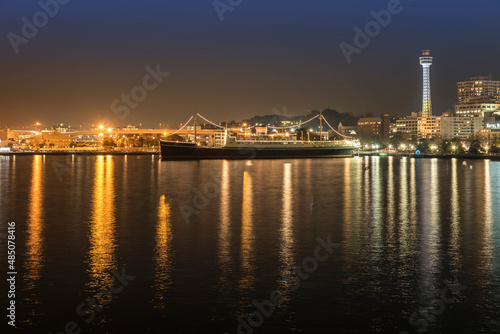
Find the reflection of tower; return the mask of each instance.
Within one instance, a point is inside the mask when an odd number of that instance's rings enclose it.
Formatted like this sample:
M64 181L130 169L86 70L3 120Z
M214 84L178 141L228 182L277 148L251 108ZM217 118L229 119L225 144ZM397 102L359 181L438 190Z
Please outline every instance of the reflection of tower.
M430 66L432 65L433 59L430 55L430 50L422 50L422 57L420 57L420 63L423 69L423 98L422 113L422 117L432 117L431 89L430 80Z

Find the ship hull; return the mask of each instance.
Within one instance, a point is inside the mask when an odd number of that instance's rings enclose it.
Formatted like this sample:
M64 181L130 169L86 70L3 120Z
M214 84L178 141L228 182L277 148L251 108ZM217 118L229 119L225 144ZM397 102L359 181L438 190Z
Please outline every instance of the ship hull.
M244 159L274 159L319 158L328 158L351 157L356 147L298 147L276 148L243 147L203 147L197 146L193 143L170 143L162 141L160 144L162 160L190 160L213 159L229 159L233 160Z

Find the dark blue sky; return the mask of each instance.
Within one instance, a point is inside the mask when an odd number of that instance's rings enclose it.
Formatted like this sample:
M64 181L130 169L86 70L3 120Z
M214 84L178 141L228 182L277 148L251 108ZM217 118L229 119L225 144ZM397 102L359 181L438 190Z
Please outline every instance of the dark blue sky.
M456 99L456 82L477 75L490 75L500 80L499 2L492 0L402 0L402 13L393 15L390 22L348 65L339 46L342 41L353 45L355 25L361 28L374 19L369 12L386 9L390 1L348 0L330 1L312 0L244 0L225 14L222 23L214 8L213 0L131 1L72 0L59 8L59 12L15 53L8 36L9 32L22 35L22 16L31 19L41 9L37 1L27 0L20 2L0 0L0 15L2 74L0 81L2 94L0 126L29 124L38 121L48 124L60 122L86 126L106 120L115 124L168 122L172 126L187 119L195 110L217 121L225 120L225 114L236 120L258 114L270 114L285 107L289 114L304 114L308 108L331 108L355 114L388 112L405 114L421 109L421 70L417 60L422 49L431 49L434 60L432 74L434 114L440 114L453 106ZM110 104L143 83L147 66L154 67L171 74L126 114L113 112Z

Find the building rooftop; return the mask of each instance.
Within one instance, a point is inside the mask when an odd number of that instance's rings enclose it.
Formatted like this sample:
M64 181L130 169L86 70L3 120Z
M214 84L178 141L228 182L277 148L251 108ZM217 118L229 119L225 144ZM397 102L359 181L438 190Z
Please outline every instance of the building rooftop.
M380 122L383 120L379 117L362 117L364 118L360 118L358 122Z

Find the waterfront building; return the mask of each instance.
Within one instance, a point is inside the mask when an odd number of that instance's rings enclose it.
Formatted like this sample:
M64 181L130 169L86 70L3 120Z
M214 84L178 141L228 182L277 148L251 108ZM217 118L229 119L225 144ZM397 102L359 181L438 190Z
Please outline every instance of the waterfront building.
M338 132L342 134L342 135L353 136L357 136L357 126L345 126L341 123L343 122L339 122L338 128Z
M500 111L494 112L489 111L484 113L484 128L489 129L499 129L500 131Z
M390 115L387 113L383 113L381 114L382 124L382 131L381 138L384 140L389 140L390 134Z
M407 116L400 119L396 120L396 123L394 132L400 135L405 138L411 139L412 138L417 138L418 128L417 124L418 122L418 117L421 117L421 112L412 112L410 116Z
M57 148L66 148L70 147L71 143L73 143L73 139L68 135L64 135L59 132L55 132L51 133L43 133L35 137L38 144L43 144L47 147L52 148L50 147Z
M380 117L374 117L369 115L365 115L365 116L359 119L357 125L357 132L359 136L364 137L368 137L373 135L378 136L381 134L382 120Z
M450 140L455 138L464 139L470 139L474 137L483 127L483 116L479 115L473 116L454 116L450 114L444 114L441 118L441 138L445 140Z
M380 138L385 140L389 139L389 131L390 125L389 114L384 113L379 117L374 117L369 114L358 120L357 128L357 132L359 136L363 137L376 136Z
M500 101L500 81L494 81L491 77L483 76L476 77L471 77L470 80L457 83L457 88L458 104L462 104L477 103L483 101Z
M486 142L492 142L496 140L496 139L500 139L500 129L496 129L482 128L477 134L478 140Z
M475 116L479 115L484 116L484 112L500 111L500 81L494 81L491 77L481 76L469 78L470 80L457 83L457 99L458 103L455 107L455 112L457 116Z
M457 104L455 107L455 113L460 116L475 116L479 115L484 116L484 112L492 112L496 111L500 112L500 102L491 100L490 102L482 101L484 102L476 102L461 104Z
M440 137L441 133L441 117L417 117L417 139L425 138L429 138L427 139L433 138Z
M395 123L390 123L389 126L389 130L390 136L393 136L397 131L397 124Z

